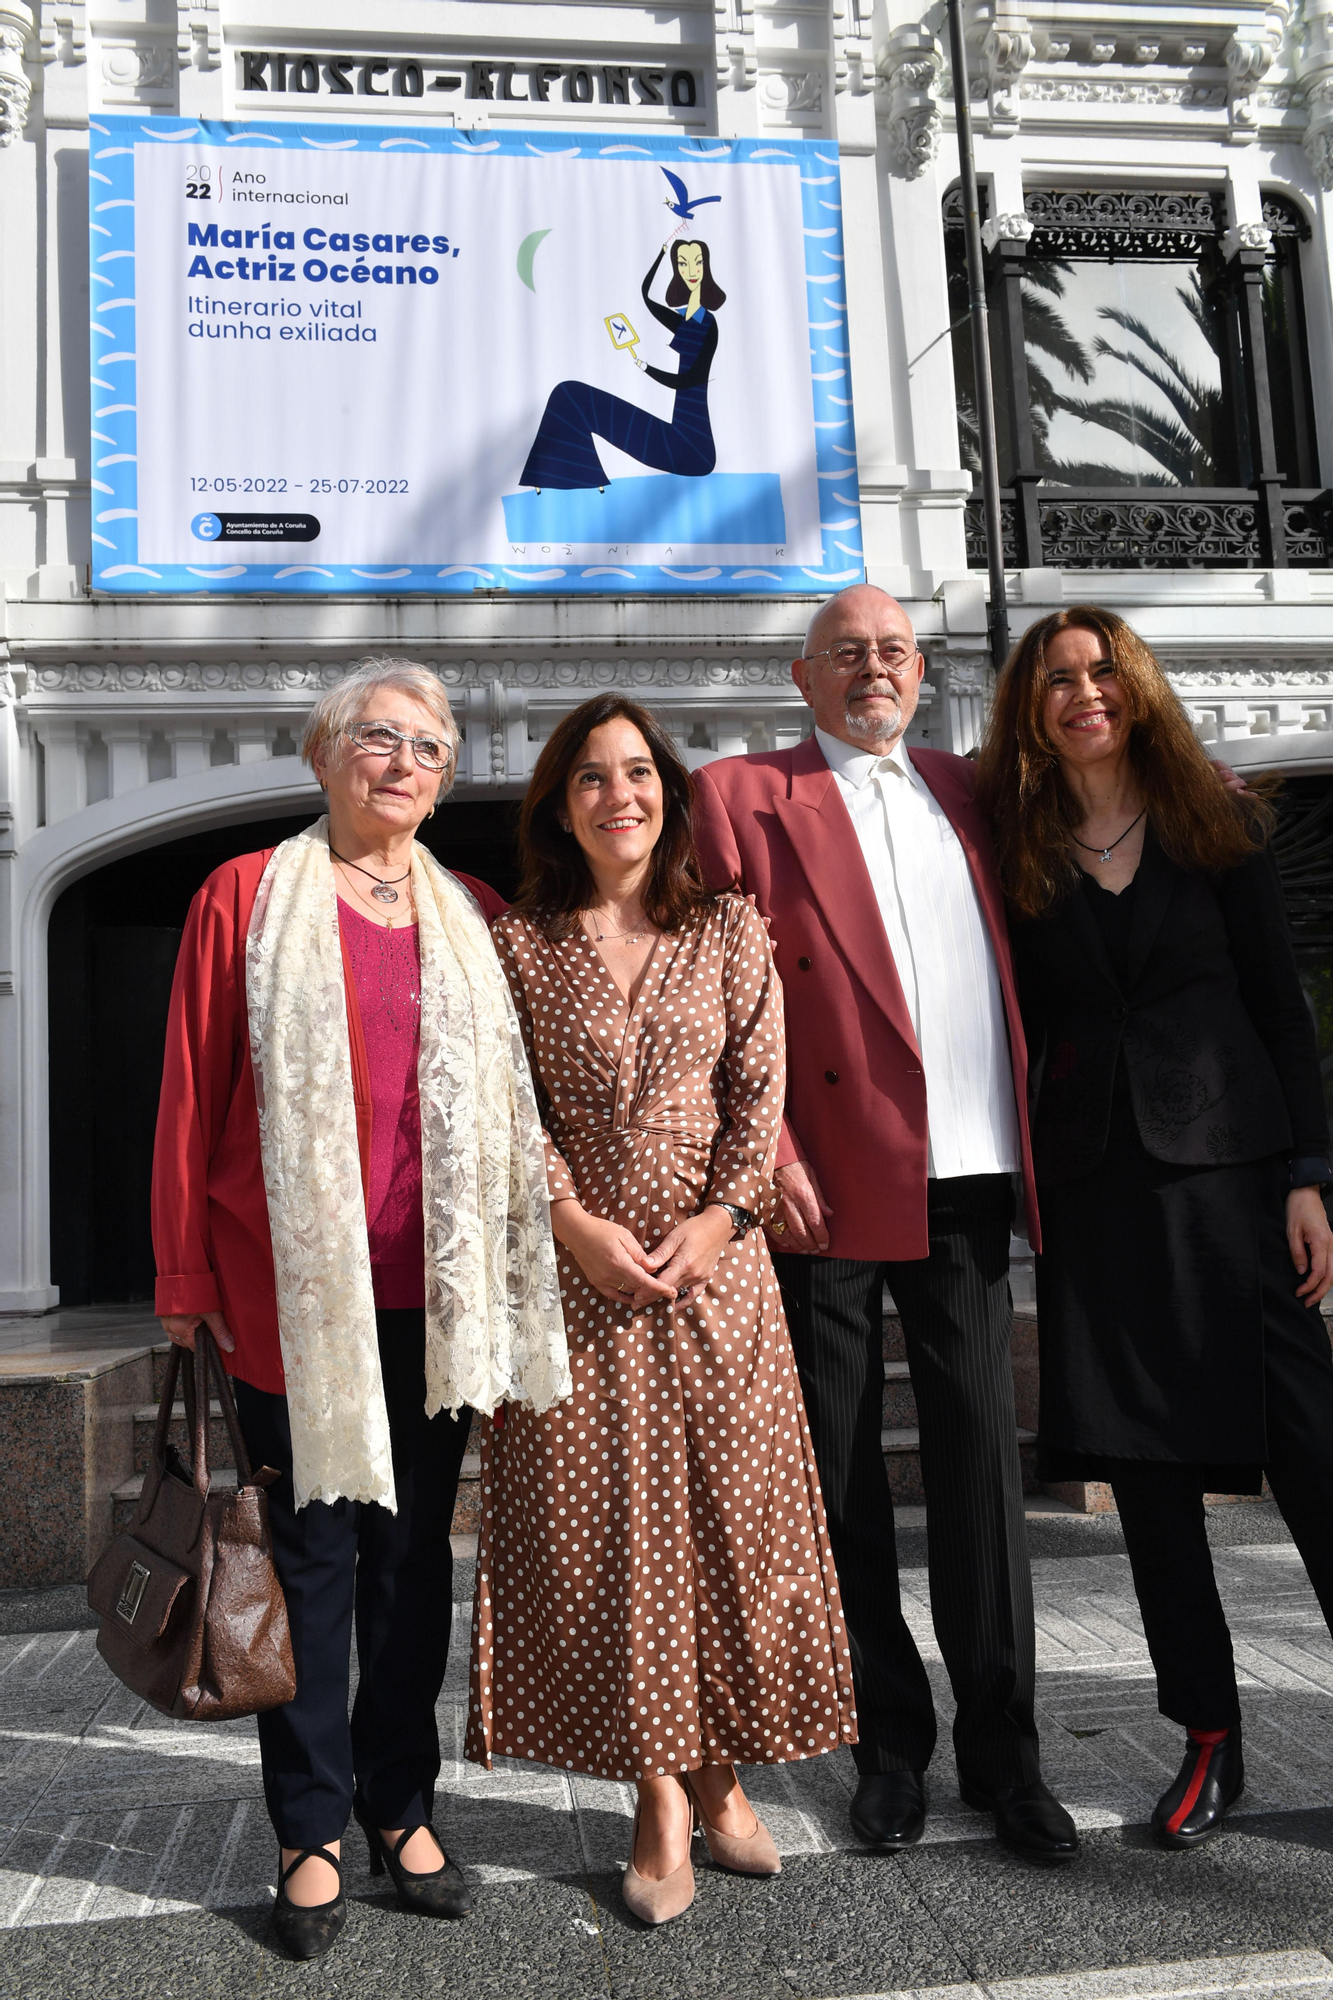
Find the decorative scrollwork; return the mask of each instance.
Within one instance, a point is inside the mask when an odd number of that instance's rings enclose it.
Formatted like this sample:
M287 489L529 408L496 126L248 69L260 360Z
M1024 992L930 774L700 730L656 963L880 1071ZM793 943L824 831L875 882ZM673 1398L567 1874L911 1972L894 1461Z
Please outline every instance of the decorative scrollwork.
M1288 561L1290 565L1300 567L1328 567L1333 549L1333 495L1324 492L1309 500L1286 500L1283 508Z
M1031 190L1025 193L1024 210L1034 229L1029 251L1037 256L1127 256L1196 258L1206 244L1216 240L1224 225L1221 199L1211 191L1131 189L1125 190Z
M1044 489L1038 494L1043 563L1061 569L1255 568L1263 565L1257 499L1246 493L1101 495ZM1283 499L1287 560L1295 568L1333 567L1333 492L1323 491ZM965 504L968 567L986 567L987 545L980 499L975 497ZM1003 500L1005 566L1017 564L1012 500Z
M967 562L969 568L984 569L988 567L988 545L985 526L983 501L978 495L967 500L964 507ZM1003 553L1006 568L1017 567L1018 557L1014 501L1002 497L1001 510Z
M1046 563L1060 568L1200 568L1257 566L1260 560L1257 503L1253 500L1202 501L1194 497L1165 500L1040 500L1043 554Z
M1277 193L1267 193L1262 198L1262 222L1273 238L1292 237L1307 242L1311 236L1310 223L1294 202Z

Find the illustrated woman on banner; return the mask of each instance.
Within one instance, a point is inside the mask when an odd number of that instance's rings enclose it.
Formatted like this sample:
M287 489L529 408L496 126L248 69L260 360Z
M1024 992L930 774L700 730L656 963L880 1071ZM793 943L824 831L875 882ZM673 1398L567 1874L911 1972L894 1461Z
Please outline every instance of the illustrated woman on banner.
M680 356L679 371L671 374L644 362L630 346L636 365L652 379L675 391L674 416L668 421L589 383L563 380L551 393L519 483L540 489L603 488L609 482L593 440L595 435L654 470L692 477L706 476L715 468L716 452L708 413L708 380L719 337L715 314L727 297L712 277L708 244L699 240L667 241L641 285L643 299L652 315L672 333L670 345ZM649 296L662 260L669 254L673 270L662 305Z

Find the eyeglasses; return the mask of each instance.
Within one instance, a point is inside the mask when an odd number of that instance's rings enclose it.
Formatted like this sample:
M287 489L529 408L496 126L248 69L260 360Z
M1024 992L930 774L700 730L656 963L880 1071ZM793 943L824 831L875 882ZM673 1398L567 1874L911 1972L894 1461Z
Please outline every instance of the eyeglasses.
M406 734L387 722L359 722L346 729L347 738L359 749L374 756L392 756L401 744L410 744L419 767L434 774L448 769L452 754L447 744L436 737Z
M895 643L891 645L879 644L872 648L867 642L859 640L845 640L830 648L804 658L811 662L827 658L831 672L838 675L848 675L861 671L866 665L872 650L891 677L900 678L911 670L918 656L918 649Z

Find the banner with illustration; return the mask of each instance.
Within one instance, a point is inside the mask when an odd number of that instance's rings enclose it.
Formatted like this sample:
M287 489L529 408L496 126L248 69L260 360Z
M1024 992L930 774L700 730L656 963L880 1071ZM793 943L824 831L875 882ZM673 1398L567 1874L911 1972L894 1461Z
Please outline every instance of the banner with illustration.
M244 124L98 114L90 132L93 588L112 593L718 593L825 592L862 576L837 147L831 142L273 122Z

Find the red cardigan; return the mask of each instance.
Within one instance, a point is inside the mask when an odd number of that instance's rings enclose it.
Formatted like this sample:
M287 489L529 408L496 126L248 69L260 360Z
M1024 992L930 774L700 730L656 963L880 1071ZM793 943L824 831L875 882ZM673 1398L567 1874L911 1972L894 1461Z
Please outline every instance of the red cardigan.
M159 1316L223 1311L236 1351L225 1358L230 1372L260 1390L282 1394L285 1386L280 1350L273 1264L245 999L245 941L259 883L273 849L234 858L208 877L192 902L178 955L168 1020L152 1177L151 1218L157 1272L155 1307ZM371 1120L369 1073L354 983L344 948L343 962L362 1183L368 1185ZM457 876L478 900L488 923L508 907L495 891L471 876Z

